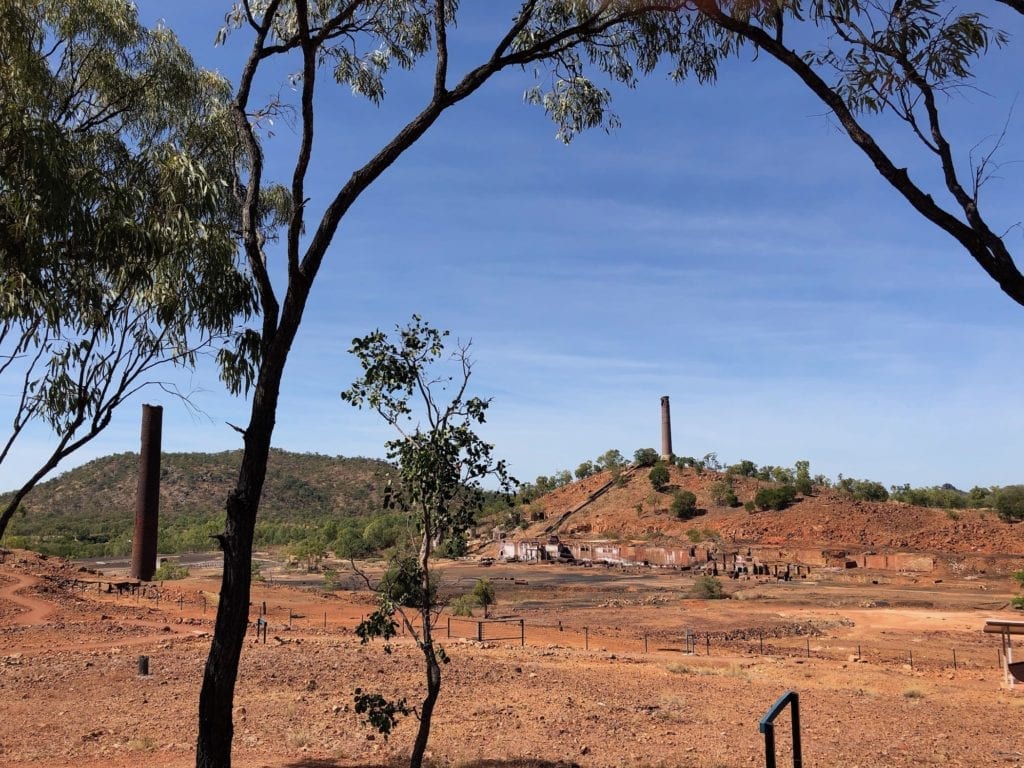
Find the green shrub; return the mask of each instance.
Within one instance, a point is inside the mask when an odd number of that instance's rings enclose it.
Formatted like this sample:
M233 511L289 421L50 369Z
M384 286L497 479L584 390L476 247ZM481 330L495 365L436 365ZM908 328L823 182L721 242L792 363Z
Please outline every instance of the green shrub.
M452 615L462 617L473 617L473 609L480 604L472 594L466 594L455 598L450 602L449 607Z
M763 510L780 510L785 508L791 504L796 498L796 490L794 486L790 485L784 485L776 487L763 488L758 491L755 496L754 502L757 507Z
M753 500L749 500L744 502L743 506L745 510L749 513L750 512L754 512L756 508L755 502Z
M660 456L656 450L652 448L643 448L637 450L634 454L634 463L640 467L651 467L660 461Z
M700 599L722 599L726 597L720 580L713 576L705 575L700 577L695 581L694 588L694 596Z
M183 579L189 576L189 570L187 567L165 560L155 572L152 580L157 581L178 580Z
M670 508L671 512L679 519L688 519L694 516L697 510L697 498L695 494L689 491L683 490L677 490L673 495L673 499Z
M875 501L885 501L889 499L889 493L880 482L868 480L859 480L852 478L844 478L840 476L835 485L836 490L842 494L854 500Z
M1013 522L1024 519L1024 486L1020 485L1002 487L995 494L995 508L1000 518L1005 522Z
M739 502L737 495L735 493L731 476L714 482L709 487L709 492L713 503L718 506L724 506L733 507L738 506Z
M1015 609L1020 610L1024 610L1024 596L1020 596L1011 598L1011 606Z
M488 607L496 603L496 592L493 582L487 578L481 578L476 583L472 592L472 596L484 609L485 618L487 615Z
M654 490L660 492L664 490L668 485L670 480L670 475L668 469L664 463L658 461L649 472L649 479Z

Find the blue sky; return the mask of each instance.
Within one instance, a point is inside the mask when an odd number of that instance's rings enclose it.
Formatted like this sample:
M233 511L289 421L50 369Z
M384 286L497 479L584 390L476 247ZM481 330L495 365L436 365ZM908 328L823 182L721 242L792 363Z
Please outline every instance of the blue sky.
M280 449L381 457L389 432L370 415L343 404L338 395L359 372L345 351L354 336L404 322L414 312L474 344L474 392L495 398L484 433L523 481L576 465L611 448L660 447L659 397L671 396L675 453L786 465L809 458L813 473L867 477L886 483L985 485L1024 482L1023 309L1009 300L951 239L919 218L885 183L794 78L766 58L728 62L716 87L669 83L666 64L635 91L617 89L614 108L623 125L610 134L593 130L564 147L542 110L522 103L531 73L505 72L475 96L453 109L357 203L340 228L314 292L286 374L274 442ZM1024 116L1019 105L1019 44L985 61L978 91L949 103L952 131L964 152L1010 123L1003 168L982 194L992 220L1005 230L1019 220L1024 179ZM311 207L318 210L341 183L417 109L422 75L399 75L381 108L357 100L331 82L320 92L320 144L309 189ZM191 416L185 407L154 389L120 411L108 431L61 469L107 453L138 449L139 402L165 405L165 451L218 451L241 445L225 422L246 423L248 403L225 394L211 365L179 380L208 418ZM227 4L139 2L145 23L163 19L191 48L198 62L235 79L248 42L243 31L218 50L212 43ZM0 472L0 489L15 486L49 438L36 430ZM286 181L296 134L280 121L266 147L269 169ZM458 29L457 41L478 46L503 5L490 4ZM884 120L877 131L906 145L912 170L913 148ZM1024 26L1011 14L990 8L1020 38ZM261 97L278 92L282 82L263 80L254 92ZM1012 251L1024 253L1020 228L1006 235Z

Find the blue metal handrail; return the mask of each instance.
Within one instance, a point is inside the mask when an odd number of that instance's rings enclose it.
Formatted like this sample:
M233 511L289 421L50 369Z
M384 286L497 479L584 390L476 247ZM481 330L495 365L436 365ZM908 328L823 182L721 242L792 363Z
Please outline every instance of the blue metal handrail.
M787 705L791 705L791 713L793 756L793 768L802 768L799 713L799 698L796 691L790 690L783 694L760 720L759 730L765 737L765 768L776 768L774 721Z

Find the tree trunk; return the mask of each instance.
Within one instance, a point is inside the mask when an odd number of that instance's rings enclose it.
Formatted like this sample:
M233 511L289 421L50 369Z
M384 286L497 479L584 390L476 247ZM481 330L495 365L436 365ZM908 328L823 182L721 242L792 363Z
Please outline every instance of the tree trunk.
M421 705L418 729L410 759L410 768L421 768L430 733L432 714L441 689L441 672L432 641L430 623L431 619L429 607L421 611L421 619L423 623L423 635L421 646L426 661L426 671L427 693Z
M245 443L237 485L227 499L225 531L217 537L224 554L222 582L213 638L205 668L199 703L199 717L196 760L196 768L230 768L233 733L232 719L235 683L243 644L247 629L250 598L252 547L257 512L265 478L281 380L287 350L277 347L265 358L254 396L249 425L245 432Z

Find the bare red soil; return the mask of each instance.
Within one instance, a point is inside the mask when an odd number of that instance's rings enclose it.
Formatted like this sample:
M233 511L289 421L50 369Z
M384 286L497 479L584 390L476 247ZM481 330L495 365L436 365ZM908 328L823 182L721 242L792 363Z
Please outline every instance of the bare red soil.
M463 562L443 568L444 591L468 591L476 577L487 575L497 584L499 615L524 619L526 646L517 640L471 641L442 637L450 656L430 747L432 764L472 766L694 766L720 768L763 764L763 745L756 722L787 688L800 692L805 766L1024 766L1024 695L1006 688L997 661L997 639L980 631L987 616L1021 617L1004 608L1013 588L1006 577L921 583L895 578L874 586L837 571L797 582L728 581L732 600L704 601L691 598L692 577L675 572L519 564L486 568ZM212 624L216 578L192 577L134 597L74 585L74 579L117 578L79 572L68 564L18 551L0 567L0 764L19 768L184 767L194 763L196 702ZM377 645L362 646L351 630L373 603L365 590L330 593L289 586L273 572L275 585L256 585L252 617L265 600L270 628L266 645L250 638L243 655L235 708L235 764L279 768L399 765L408 753L415 723L404 721L387 742L362 725L351 704L356 686L414 700L423 682L414 646L403 637L389 656ZM779 765L788 765L788 716L779 719ZM683 653L687 628L698 634L697 654ZM150 656L150 676L137 676L139 654ZM473 634L476 625L455 622L456 633Z

